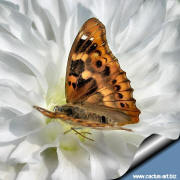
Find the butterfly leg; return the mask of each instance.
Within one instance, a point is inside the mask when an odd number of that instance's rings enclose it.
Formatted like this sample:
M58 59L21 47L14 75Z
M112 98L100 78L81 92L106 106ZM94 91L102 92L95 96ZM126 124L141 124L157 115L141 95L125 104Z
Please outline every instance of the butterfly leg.
M85 134L92 134L88 132L81 132L81 133L76 130L78 129L82 129L80 128L75 128L71 127L70 129L64 132L64 134L66 134L70 132L71 131L73 131L77 134L84 138L88 139L92 141L94 141L93 139L86 137L88 136L82 135Z
M84 132L80 132L83 134L87 134L91 135L93 133L82 131Z
M81 131L82 134L87 134L91 135L92 133L85 131ZM80 130L84 128L80 127L75 127L73 128L77 130L80 129Z
M81 134L87 134L91 135L92 133L84 131L82 131ZM72 128L69 129L63 133L65 134L70 133L68 132L72 131ZM74 127L73 129L77 130L82 129L81 127ZM77 133L76 132L76 134L77 134Z
M132 130L127 128L119 127L118 129L127 131L132 132L134 131Z
M66 134L72 131L71 127L70 129L67 130L63 133Z
M93 139L89 138L88 137L83 135L83 134L79 132L75 129L71 127L72 130L84 138L88 139L92 141L95 141Z
M71 128L67 130L63 133L66 134L72 131L72 128ZM78 130L79 129L83 129L80 127L75 127L74 129Z

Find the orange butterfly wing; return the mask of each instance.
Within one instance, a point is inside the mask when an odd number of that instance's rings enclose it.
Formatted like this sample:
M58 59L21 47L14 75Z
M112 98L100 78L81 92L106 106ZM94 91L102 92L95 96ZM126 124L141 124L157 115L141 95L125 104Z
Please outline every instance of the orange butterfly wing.
M133 97L133 90L130 85L130 81L127 79L126 74L120 67L118 61L109 49L106 38L105 27L99 20L95 18L91 18L84 23L77 36L74 42L69 55L66 73L66 85L65 83L66 91L66 97L67 103L78 104L91 104L95 106L105 106L124 113L131 117L131 123L135 123L139 121L139 116L140 112L135 104L135 100Z

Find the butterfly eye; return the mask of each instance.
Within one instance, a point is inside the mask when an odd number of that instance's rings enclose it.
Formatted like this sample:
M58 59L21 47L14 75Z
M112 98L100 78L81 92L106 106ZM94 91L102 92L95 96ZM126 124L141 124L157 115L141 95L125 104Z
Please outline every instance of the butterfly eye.
M60 106L55 106L53 110L55 112L62 112L62 107Z

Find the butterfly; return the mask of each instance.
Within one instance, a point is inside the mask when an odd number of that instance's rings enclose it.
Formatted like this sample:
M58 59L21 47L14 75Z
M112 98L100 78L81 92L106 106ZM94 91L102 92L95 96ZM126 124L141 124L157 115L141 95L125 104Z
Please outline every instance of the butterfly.
M117 59L112 53L107 44L105 27L97 18L90 18L84 23L74 41L70 52L67 64L65 86L66 104L62 106L55 106L54 111L50 111L40 107L33 106L44 115L51 118L58 118L77 127L88 127L96 129L113 129L130 130L122 127L123 125L137 123L139 119L140 110L136 107L135 100L133 97L133 89L131 88L130 81L127 77L125 72L121 69Z

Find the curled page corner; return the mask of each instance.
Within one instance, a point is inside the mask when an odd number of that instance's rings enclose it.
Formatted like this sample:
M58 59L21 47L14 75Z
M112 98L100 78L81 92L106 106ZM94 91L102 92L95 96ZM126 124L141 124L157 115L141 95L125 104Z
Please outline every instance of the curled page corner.
M179 140L179 139L174 140L166 138L161 135L153 134L144 140L140 146L139 149L134 157L132 164L127 172L128 173L125 173L123 177L125 176L134 169L150 158L152 157L167 147L171 144Z

